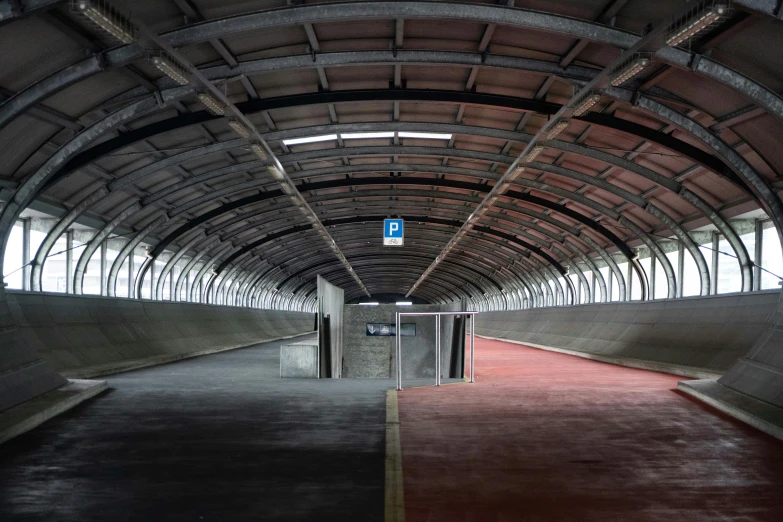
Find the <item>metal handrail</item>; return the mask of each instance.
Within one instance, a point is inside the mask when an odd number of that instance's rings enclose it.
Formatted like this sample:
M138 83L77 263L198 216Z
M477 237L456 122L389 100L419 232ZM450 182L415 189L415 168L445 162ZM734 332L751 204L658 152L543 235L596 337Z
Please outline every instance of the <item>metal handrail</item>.
M452 316L467 315L471 316L470 337L470 383L475 383L474 358L475 336L475 316L481 312L474 311L464 311L462 312L396 312L396 328L395 332L396 342L397 382L396 390L402 391L401 337L402 339L400 318L406 316L436 316L436 363L435 367L436 379L436 386L441 386L441 338L440 327L441 323L440 316Z

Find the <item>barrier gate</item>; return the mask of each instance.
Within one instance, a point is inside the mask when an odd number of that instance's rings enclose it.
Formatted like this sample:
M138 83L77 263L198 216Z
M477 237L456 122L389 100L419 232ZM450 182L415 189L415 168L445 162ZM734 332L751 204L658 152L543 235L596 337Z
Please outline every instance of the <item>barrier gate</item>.
M401 317L424 316L435 316L436 320L436 349L435 386L441 386L441 380L441 316L470 316L470 384L475 382L474 352L475 340L475 316L480 312L472 311L465 311L461 312L396 312L396 349L395 349L397 368L397 383L396 390L402 391L402 367L401 354L402 346L401 323Z

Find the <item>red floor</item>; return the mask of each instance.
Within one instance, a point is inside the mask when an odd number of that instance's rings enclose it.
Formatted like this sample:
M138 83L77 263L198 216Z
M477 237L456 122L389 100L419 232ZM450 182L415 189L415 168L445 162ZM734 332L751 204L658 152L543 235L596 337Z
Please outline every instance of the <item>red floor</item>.
M783 521L783 443L721 415L675 391L679 377L610 365L507 343L477 339L477 383L405 390L399 394L406 514L407 522L552 521Z

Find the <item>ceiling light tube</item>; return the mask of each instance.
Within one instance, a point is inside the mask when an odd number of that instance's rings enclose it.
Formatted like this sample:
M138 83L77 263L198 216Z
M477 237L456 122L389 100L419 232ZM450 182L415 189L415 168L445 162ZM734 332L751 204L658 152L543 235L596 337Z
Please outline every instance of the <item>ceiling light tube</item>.
M413 305L412 301L399 301L395 303L398 306L411 306Z
M449 140L452 138L452 134L437 133L415 132L399 132L398 135L401 138L411 138L428 139Z
M631 79L635 77L639 74L651 64L650 58L646 57L639 57L634 59L625 66L620 68L612 77L610 81L610 84L615 87L620 86Z
M601 100L601 95L597 93L586 95L575 107L574 110L574 116L581 116L585 114L595 105Z
M249 139L250 135L250 132L246 126L239 121L235 119L231 119L227 122L229 126L236 134L245 139Z
M279 185L282 192L288 195L294 194L292 189L289 185L285 183L282 183Z
M184 86L189 84L189 72L181 65L172 59L167 57L162 54L151 55L150 60L152 64L168 77L178 84Z
M546 136L546 140L553 140L557 138L561 133L567 129L570 123L570 120L560 120L549 130Z
M211 113L217 116L223 116L225 113L225 109L224 105L220 102L213 96L207 93L199 93L198 97L201 102L207 109Z
M73 4L76 10L122 43L129 44L135 40L136 28L114 8L109 4L91 0L79 0Z
M250 147L252 151L259 159L263 161L267 161L268 157L265 150L264 150L263 146L258 143L252 143Z
M379 302L362 302L364 303L359 303L359 305L366 306L378 306L379 304Z
M295 138L283 140L284 145L294 145L312 143L327 141L332 141L337 140L337 134L330 134L328 135L312 136L299 138Z
M524 161L528 163L534 161L538 156L544 149L544 147L540 145L536 145L528 154L524 159Z
M366 132L362 133L341 133L340 136L344 139L369 139L394 138L394 132Z
M674 47L679 45L689 40L698 33L703 31L713 24L726 17L729 11L729 5L719 4L712 6L691 19L685 20L684 25L676 29L667 37L666 41L667 45Z

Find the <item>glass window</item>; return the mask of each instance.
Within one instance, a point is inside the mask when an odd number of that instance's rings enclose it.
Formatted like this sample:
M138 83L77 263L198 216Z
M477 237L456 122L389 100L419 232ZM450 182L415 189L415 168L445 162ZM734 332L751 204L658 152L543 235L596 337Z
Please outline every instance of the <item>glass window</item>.
M689 251L685 250L683 253L684 257L683 288L683 297L690 296L698 296L701 292L701 281L700 274L695 261L693 257Z
M620 290L620 286L618 278L616 277L613 285L612 292L612 300L615 301L623 300L627 297L624 294L621 298ZM618 263L619 270L623 277L624 282L627 274L628 262Z
M84 276L83 283L83 293L90 295L100 295L101 286L100 277L100 271L101 248L97 247L93 253L87 265ZM79 249L78 255L73 258L77 261L84 251L84 247Z
M741 274L738 259L719 253L718 257L717 294L737 292L741 292ZM751 260L753 259L755 244L755 233L750 233L739 237L748 251ZM718 248L719 252L735 255L727 239L721 235L719 241Z
M22 269L23 263L23 228L20 222L13 226L7 243L3 261L4 281L8 286L8 288L19 289L23 289L23 282L24 270Z
M115 293L116 297L133 297L128 295L128 278L129 280L128 272L130 260L133 256L126 256L117 274L116 280Z
M603 277L608 292L608 287L611 275L610 270L607 265L603 267L599 268L599 272ZM600 289L598 287L596 295L596 301L600 302L601 296ZM609 300L610 296L607 296L607 300Z
M42 275L42 289L46 292L60 292L65 293L67 290L66 285L67 281L66 276L67 252L66 254L67 245L66 234L63 234L58 238L50 252L49 256L44 260Z
M761 285L761 289L775 289L780 288L778 282L780 281L779 277L783 277L783 256L779 239L775 228L771 227L763 229L762 246L762 261L761 266L769 272L762 270Z

